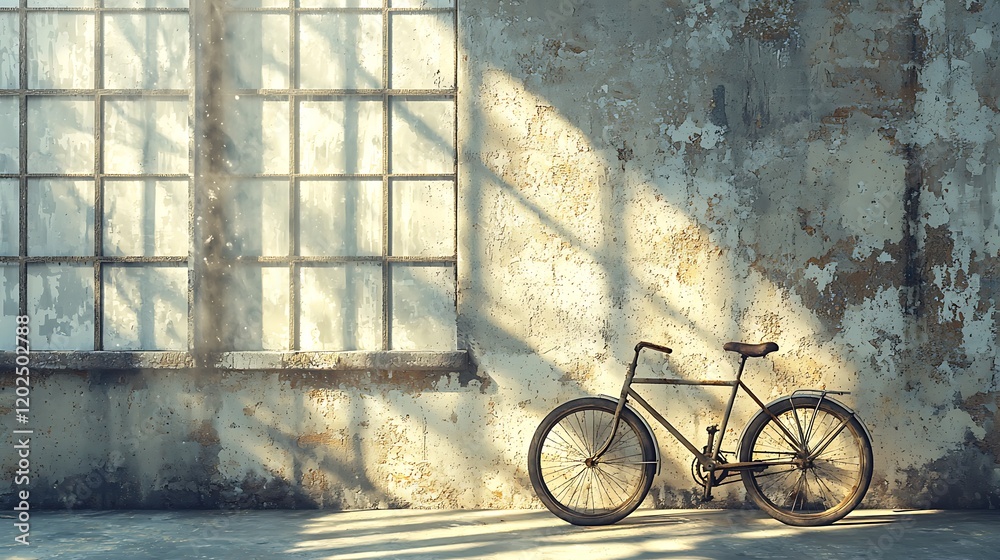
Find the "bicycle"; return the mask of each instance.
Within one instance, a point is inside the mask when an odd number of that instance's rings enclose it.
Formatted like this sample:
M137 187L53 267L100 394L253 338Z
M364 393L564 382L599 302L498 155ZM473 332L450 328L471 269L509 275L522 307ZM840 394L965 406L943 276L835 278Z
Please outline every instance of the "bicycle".
M551 512L574 525L603 525L618 522L637 508L644 499L660 466L659 446L647 420L635 410L629 399L637 403L693 454L692 475L703 490L702 501L711 501L713 487L734 482L737 472L751 501L773 518L792 526L820 526L838 521L860 504L872 480L873 458L870 433L854 411L829 396L850 394L844 391L799 390L765 405L742 381L747 358L762 358L779 349L774 342L755 344L731 342L724 345L724 350L741 354L735 380L694 380L635 377L640 353L644 348L670 355L671 348L647 342L638 343L619 397L601 396L580 398L564 403L548 414L536 429L529 448L529 477L537 496ZM631 387L635 384L652 384L732 387L720 428L716 424L707 428L708 442L700 451ZM734 463L728 460L735 452L723 450L723 439L737 394L741 387L760 408L744 428Z

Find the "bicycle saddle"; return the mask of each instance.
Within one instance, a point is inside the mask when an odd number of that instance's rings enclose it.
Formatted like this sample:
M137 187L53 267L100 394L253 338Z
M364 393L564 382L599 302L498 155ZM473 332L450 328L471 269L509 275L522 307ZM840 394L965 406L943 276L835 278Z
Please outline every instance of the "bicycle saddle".
M779 348L777 344L773 342L768 342L757 344L751 344L735 342L729 342L724 345L723 350L739 353L745 357L763 357L770 353L778 350Z

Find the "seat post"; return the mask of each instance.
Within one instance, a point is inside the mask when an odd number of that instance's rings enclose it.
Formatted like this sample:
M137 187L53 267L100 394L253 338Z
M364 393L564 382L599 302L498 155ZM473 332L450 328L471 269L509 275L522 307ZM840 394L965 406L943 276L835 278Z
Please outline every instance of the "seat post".
M741 379L748 356L744 354L740 354L741 357L736 377L736 381L739 382Z
M723 441L725 434L731 415L734 403L739 389L742 384L741 379L747 358L746 355L741 354L741 358L736 377L736 382L733 386L729 399L726 406L720 430L721 432L714 450L709 450L710 456L714 462L722 448Z

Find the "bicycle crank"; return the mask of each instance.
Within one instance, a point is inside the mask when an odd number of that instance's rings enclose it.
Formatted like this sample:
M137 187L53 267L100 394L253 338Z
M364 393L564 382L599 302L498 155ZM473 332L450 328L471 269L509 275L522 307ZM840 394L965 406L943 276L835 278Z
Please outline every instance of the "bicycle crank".
M699 486L704 487L708 484L708 472L696 457L693 460L691 466L691 474L695 481ZM714 481L716 486L719 484L730 475L730 470L716 470L714 474ZM717 462L721 464L729 462L721 451L715 458Z

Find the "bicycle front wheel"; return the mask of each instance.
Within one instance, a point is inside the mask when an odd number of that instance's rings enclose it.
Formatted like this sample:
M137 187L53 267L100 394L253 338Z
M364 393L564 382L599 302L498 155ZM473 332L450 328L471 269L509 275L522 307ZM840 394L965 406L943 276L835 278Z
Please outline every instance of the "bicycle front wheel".
M760 461L769 465L741 471L743 482L749 496L762 510L781 522L796 526L814 526L830 524L844 517L861 502L870 484L873 470L873 454L867 431L853 413L830 399L813 396L796 396L777 401L752 419L740 446L739 457L740 462Z
M615 401L592 397L578 399L564 403L546 416L536 430L529 448L529 475L536 494L550 511L564 520L576 525L603 525L617 522L636 509L648 493L656 468L656 453L652 436L640 418L629 409L623 409L618 427L610 446L604 455L595 460L594 456L611 436L614 426Z

